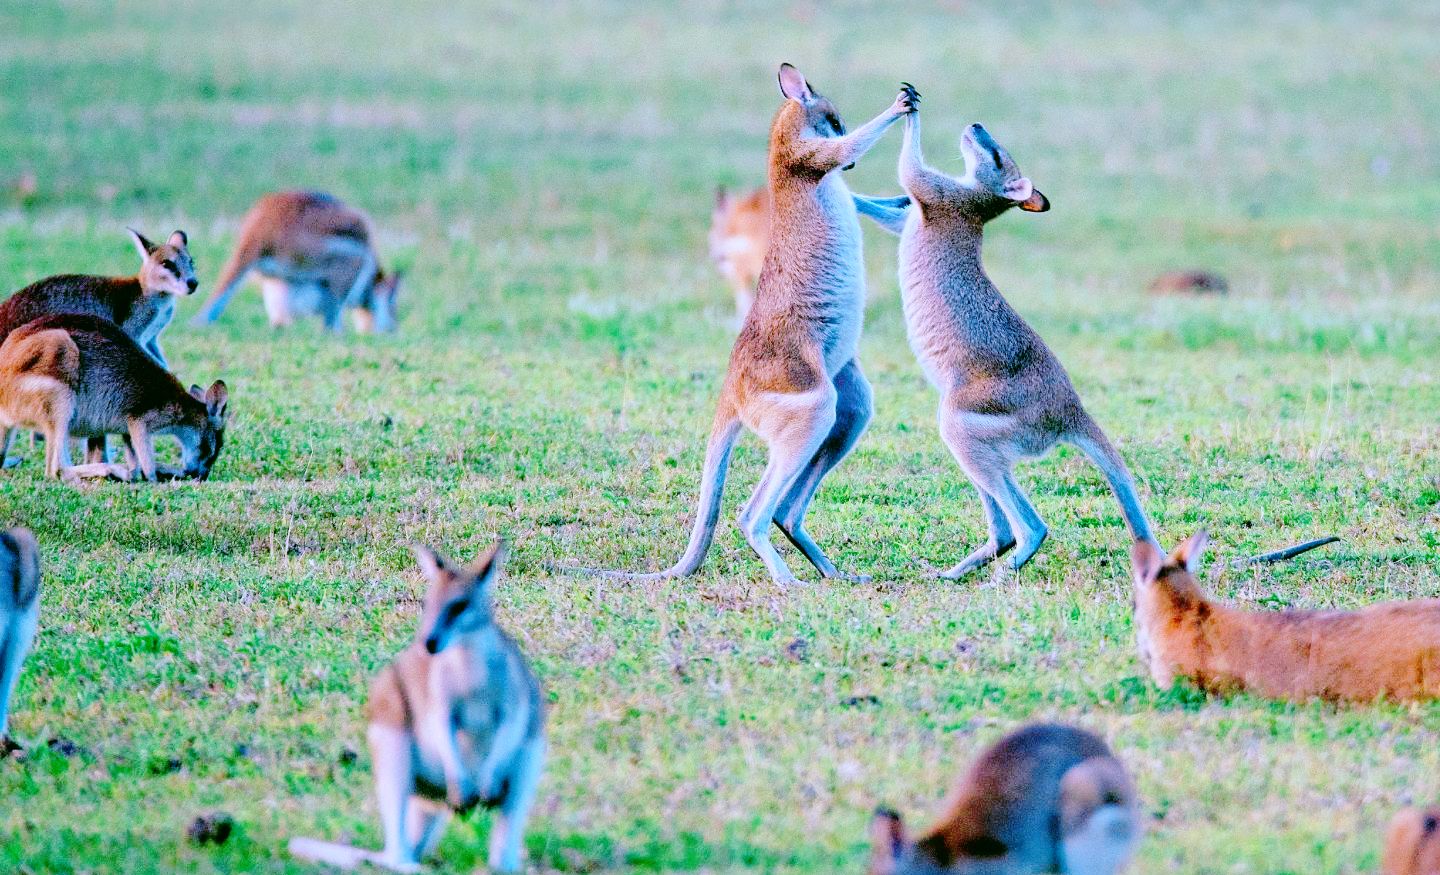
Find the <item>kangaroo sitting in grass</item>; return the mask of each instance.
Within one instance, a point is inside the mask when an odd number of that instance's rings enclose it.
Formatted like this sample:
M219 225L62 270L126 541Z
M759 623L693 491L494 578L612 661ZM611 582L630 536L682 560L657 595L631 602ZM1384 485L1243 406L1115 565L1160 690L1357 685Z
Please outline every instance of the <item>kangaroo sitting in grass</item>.
M373 682L367 707L368 735L385 844L382 853L308 839L293 839L289 848L295 856L348 868L366 862L410 872L436 848L450 811L464 812L478 805L499 809L490 832L489 868L513 873L521 868L525 822L542 772L545 752L544 711L539 683L514 641L495 624L492 612L493 591L502 560L503 546L500 542L470 568L456 567L428 548L417 548L418 562L430 584L420 625L413 642Z
M215 322L252 268L260 275L263 298L271 327L289 326L296 316L319 314L331 331L341 331L343 311L353 310L357 331L389 332L395 328L395 302L401 277L398 273L387 274L381 267L373 243L373 231L367 215L322 192L286 191L266 195L256 202L243 220L237 245L223 268L212 295L193 322L203 325Z
M834 105L814 90L796 68L783 63L778 76L784 102L772 124L769 152L769 189L772 193L771 236L754 304L734 344L705 457L697 513L686 552L672 568L653 574L599 573L628 578L659 579L689 575L698 570L713 539L731 451L743 425L766 441L770 457L759 484L741 510L739 522L745 537L777 583L794 582L794 576L770 540L770 525L777 525L825 578L839 573L803 527L803 517L822 479L852 449L872 415L871 391L856 359L866 294L856 200L837 171L853 166L898 118L913 110L919 97L906 85L889 108L853 133L847 134Z
M18 678L19 672L34 637L38 622L40 575L38 548L33 534L25 528L14 528L0 534L0 759L19 748L8 735L9 702Z
M953 177L926 166L921 155L919 112L907 116L899 167L900 181L913 204L880 211L875 220L892 230L901 229L899 254L902 300L910 342L928 378L941 394L939 417L941 437L979 493L988 528L988 540L940 576L956 579L1015 549L1008 566L1019 569L1037 552L1049 531L1015 479L1013 468L1019 459L1042 456L1061 440L1075 444L1098 466L1107 479L1134 539L1154 540L1124 460L1084 408L1066 372L1044 341L1003 298L981 266L983 226L1015 206L1027 212L1045 212L1050 204L982 125L969 125L961 139L965 176Z
M1132 555L1135 586L1135 623L1141 660L1159 686L1169 688L1177 677L1190 678L1198 687L1211 692L1247 691L1262 696L1300 701L1315 698L1368 702L1382 696L1401 701L1440 697L1440 599L1380 604L1355 611L1244 611L1210 599L1195 578L1208 537L1203 530L1185 541L1169 557L1148 540L1135 543Z
M1034 724L1007 735L981 755L950 792L940 821L917 839L908 838L899 814L882 809L872 818L870 875L929 875L934 872L961 875L1028 875L1032 873L1068 873L1072 875L1107 875L1121 869L1131 858L1142 831L1136 790L1126 770L1099 736L1064 725Z
M145 352L115 323L95 316L64 314L37 320L11 332L0 349L0 461L8 451L16 426L38 429L46 437L46 475L68 479L99 475L156 480L157 470L153 447L153 434L171 433L181 442L182 476L206 480L223 446L229 396L225 382L217 381L204 393L196 385L187 390L167 370ZM128 469L101 463L72 468L69 459L69 437L97 437L116 432L124 434L130 462Z
M1414 808L1401 811L1393 819L1387 832L1381 867L1382 875L1440 875L1440 807L1423 810Z
M176 298L192 294L198 286L186 234L178 229L162 244L155 244L131 228L129 232L142 260L140 270L136 276L119 278L83 275L59 275L40 280L18 291L0 305L0 342L18 327L39 318L64 313L88 314L114 321L163 367L169 367L159 344L160 335L173 319ZM89 440L88 461L106 462L106 439L102 436Z

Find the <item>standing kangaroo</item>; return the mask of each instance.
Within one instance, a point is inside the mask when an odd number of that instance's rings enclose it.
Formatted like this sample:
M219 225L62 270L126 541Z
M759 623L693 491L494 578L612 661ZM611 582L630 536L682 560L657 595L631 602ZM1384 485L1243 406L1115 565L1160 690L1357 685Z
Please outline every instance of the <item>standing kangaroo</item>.
M900 181L912 205L880 211L875 220L893 231L900 230L899 267L903 306L910 343L930 382L940 392L939 424L942 439L979 493L988 527L989 540L940 576L955 579L1015 549L1008 566L1019 569L1036 553L1049 532L1012 474L1017 460L1044 455L1060 440L1075 444L1100 468L1115 494L1133 539L1154 540L1124 460L1083 406L1063 367L1039 336L1003 298L984 271L981 261L982 226L1015 206L1032 213L1048 210L1048 200L1023 176L1009 154L978 124L968 126L960 142L966 173L958 179L927 167L921 155L919 115L912 112L906 119L899 168Z
M0 461L7 452L16 426L38 429L46 436L47 476L67 478L104 474L130 479L136 471L146 480L156 480L153 434L175 434L181 445L183 476L206 480L223 446L228 407L228 387L218 380L203 394L197 385L187 390L113 322L96 316L64 314L32 321L11 333L0 349ZM101 437L110 433L123 433L131 467L121 472L102 462L72 469L69 458L69 437Z
M1387 832L1381 870L1382 875L1440 875L1440 807L1424 810L1413 808L1401 811L1393 818Z
M872 852L869 875L1030 875L1034 873L1066 873L1070 875L1111 875L1129 862L1142 832L1136 790L1127 772L1102 739L1088 732L1063 725L1034 724L1011 733L984 752L952 789L939 822L917 840L907 837L900 815L885 809L878 810L871 822Z
M1243 690L1262 696L1300 701L1312 698L1368 702L1382 696L1402 701L1440 698L1440 598L1379 604L1354 611L1244 611L1210 599L1195 579L1208 538L1203 530L1180 544L1168 557L1150 541L1138 541L1131 550L1135 588L1135 628L1142 663L1160 687L1169 688L1177 677L1188 677L1206 691L1222 693Z
M769 150L769 188L772 194L771 234L756 300L735 341L706 452L697 513L686 552L672 568L654 574L598 573L635 579L662 579L690 575L699 568L714 536L731 451L743 425L767 442L769 457L762 479L738 515L746 539L777 583L796 581L770 540L769 527L775 523L825 578L838 577L838 571L802 526L804 515L822 479L851 449L872 417L871 390L855 358L863 321L865 290L857 201L837 171L853 166L898 118L914 110L919 98L907 84L889 108L853 133L847 134L833 103L813 90L796 68L782 63L777 78L785 101L772 122Z
M259 272L266 311L272 328L290 325L296 315L320 314L328 330L340 332L344 310L353 309L357 331L389 332L395 328L395 302L401 277L398 273L385 274L373 246L373 231L367 215L322 192L288 191L269 194L259 199L243 219L236 247L223 268L211 297L193 321L198 325L214 323L251 270Z
M525 822L542 772L545 752L544 711L539 683L515 642L495 624L492 612L493 591L503 556L503 545L499 542L469 569L456 567L428 548L417 548L418 562L430 584L421 621L413 642L373 681L367 707L368 735L385 844L381 853L309 839L293 839L289 848L295 856L348 868L366 861L400 871L417 871L421 860L436 849L450 811L465 812L478 805L499 809L490 831L489 868L509 872L520 870Z
M18 678L19 672L35 634L38 622L40 575L38 548L33 534L25 528L13 528L0 534L0 759L19 748L8 736L9 702Z

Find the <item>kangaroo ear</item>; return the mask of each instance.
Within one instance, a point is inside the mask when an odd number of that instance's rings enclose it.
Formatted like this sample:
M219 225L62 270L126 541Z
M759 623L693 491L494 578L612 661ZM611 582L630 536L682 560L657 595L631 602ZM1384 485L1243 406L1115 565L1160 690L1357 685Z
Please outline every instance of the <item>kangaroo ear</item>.
M905 830L900 814L890 809L879 807L872 816L869 826L869 833L872 845L869 875L892 875L907 842Z
M1199 570L1204 551L1208 545L1209 539L1208 533L1205 529L1201 529L1183 542L1172 552L1171 558L1189 572L1193 574Z
M477 586L486 589L492 588L497 579L507 551L505 540L497 538L487 552L478 559L471 565L470 570L475 576Z
M722 210L728 206L730 198L728 191L725 186L721 185L716 187L714 201L714 206L717 211Z
M223 420L226 416L228 411L228 388L223 380L217 380L205 393L203 399L206 403L207 411L212 418Z
M1032 189L1030 196L1018 204L1019 208L1024 211L1031 212L1044 212L1050 210L1050 201L1037 189Z
M1161 550L1148 540L1138 540L1131 546L1132 566L1135 582L1140 585L1147 585L1155 580L1164 564L1165 558Z
M802 74L793 66L787 63L782 63L779 68L778 75L778 81L781 92L784 97L807 103L814 98L814 94Z
M170 236L167 242L169 246L178 249L185 249L188 245L188 238L185 232L177 229Z
M424 577L433 583L439 579L442 575L450 570L448 563L439 553L427 546L417 545L413 548L417 563Z
M201 401L205 401L205 392L198 384L191 384L188 391L191 396Z
M156 249L155 245L134 228L127 228L128 231L142 259L147 257Z

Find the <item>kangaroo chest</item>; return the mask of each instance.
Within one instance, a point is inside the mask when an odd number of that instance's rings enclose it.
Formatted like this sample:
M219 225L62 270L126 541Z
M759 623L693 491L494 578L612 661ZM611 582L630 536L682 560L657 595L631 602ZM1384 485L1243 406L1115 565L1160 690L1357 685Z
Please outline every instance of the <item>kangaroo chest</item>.
M175 303L174 296L169 294L157 294L142 297L137 301L122 326L123 330L143 347L159 335L172 319L175 311Z
M450 665L450 678L470 677L469 683L433 683L428 708L415 722L416 764L417 781L443 798L445 784L443 760L453 751L463 772L478 776L485 761L508 763L518 749L528 715L516 704L524 700L507 687L510 682L504 660L498 658L467 666ZM442 657L459 656L457 651L447 651Z

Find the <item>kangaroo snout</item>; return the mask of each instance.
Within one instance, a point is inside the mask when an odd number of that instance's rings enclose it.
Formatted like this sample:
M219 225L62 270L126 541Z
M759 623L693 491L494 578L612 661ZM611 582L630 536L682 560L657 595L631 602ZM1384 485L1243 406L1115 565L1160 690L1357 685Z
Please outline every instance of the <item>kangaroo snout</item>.
M437 636L432 635L426 638L424 645L426 652L432 655L436 654L439 650L439 645L440 643Z
M198 289L198 280L192 277L186 280L187 294L192 294Z

